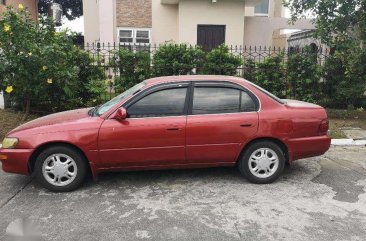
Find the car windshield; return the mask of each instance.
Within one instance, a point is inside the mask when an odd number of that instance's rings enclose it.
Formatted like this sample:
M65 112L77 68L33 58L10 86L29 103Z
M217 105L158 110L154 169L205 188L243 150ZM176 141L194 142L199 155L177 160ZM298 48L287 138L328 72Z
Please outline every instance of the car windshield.
M143 82L136 85L117 96L99 107L95 110L96 115L100 116L111 109L111 108L124 99L136 93L144 87L147 84Z

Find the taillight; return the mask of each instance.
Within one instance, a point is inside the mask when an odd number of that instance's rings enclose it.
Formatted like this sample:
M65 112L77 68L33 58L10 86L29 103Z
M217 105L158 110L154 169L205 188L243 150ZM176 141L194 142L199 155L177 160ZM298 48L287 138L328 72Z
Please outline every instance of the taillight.
M326 119L324 120L320 123L319 130L319 135L326 135L328 131L329 127L329 121L330 120Z

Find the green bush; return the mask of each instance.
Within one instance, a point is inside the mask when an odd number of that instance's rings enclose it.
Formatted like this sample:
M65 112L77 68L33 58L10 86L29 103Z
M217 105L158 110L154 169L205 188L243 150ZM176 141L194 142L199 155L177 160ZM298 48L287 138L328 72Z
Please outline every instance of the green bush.
M167 43L159 47L154 55L153 60L153 64L154 68L153 75L158 76L183 75L192 74L195 68L200 69L202 65L204 57L204 53L200 47L193 47L186 44L175 44Z
M253 82L255 82L256 76L256 63L254 59L246 59L244 65L244 72L243 77L247 80Z
M318 102L320 95L320 67L317 61L317 53L313 53L310 49L305 48L302 52L290 54L288 58L287 67L287 80L290 87L290 96L296 99L315 103Z
M150 53L147 51L141 51L135 52L125 48L121 48L118 52L115 53L111 60L111 66L113 67L116 74L115 83L115 87L117 92L121 92L150 77L151 73L151 64Z
M238 56L236 56L229 52L229 50L228 46L224 45L220 45L220 46L212 50L207 54L205 62L203 66L203 73L207 74L220 75L227 75L232 76L236 75L237 71L237 70L243 63L242 59Z
M285 98L288 94L288 88L286 84L285 77L284 66L282 62L283 60L283 55L282 55L268 57L262 62L256 64L257 67L255 80L253 82L258 85L274 94L275 95L281 98Z
M326 61L324 66L323 73L324 83L322 84L322 88L324 95L324 102L326 106L337 108L344 108L362 106L364 107L364 93L366 89L366 50L359 49L359 51L350 53L347 55L336 51L333 55L329 56Z

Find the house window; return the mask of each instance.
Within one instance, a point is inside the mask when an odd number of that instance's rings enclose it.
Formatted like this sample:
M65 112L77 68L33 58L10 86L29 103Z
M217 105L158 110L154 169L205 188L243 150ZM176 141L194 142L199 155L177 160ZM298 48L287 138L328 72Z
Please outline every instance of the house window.
M132 29L122 28L118 30L119 36L118 35L120 45L126 46L127 47L132 50L138 50L136 51L144 50L148 50L151 43L151 30L149 29Z
M257 16L268 16L269 14L269 0L261 0L261 2L255 6L254 14Z

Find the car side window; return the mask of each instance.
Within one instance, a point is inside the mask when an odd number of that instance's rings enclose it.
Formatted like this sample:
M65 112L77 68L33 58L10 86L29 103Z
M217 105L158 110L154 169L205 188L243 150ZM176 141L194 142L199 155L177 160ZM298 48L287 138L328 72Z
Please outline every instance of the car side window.
M240 90L231 88L219 87L195 87L194 91L192 111L192 114L196 115L199 114L211 114L232 113L239 112L240 94Z
M248 112L256 111L256 107L255 103L249 94L244 91L232 88L226 87L195 87L194 91L193 100L192 113L193 115L206 114L218 114L227 113Z
M144 97L135 103L130 106L127 111L129 117L134 118L151 117L174 116L183 115L186 99L187 91L187 87L183 88L175 88L160 90L152 93Z
M256 105L252 98L247 92L242 91L241 94L241 98L240 111L243 112L252 112L256 111Z

